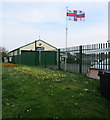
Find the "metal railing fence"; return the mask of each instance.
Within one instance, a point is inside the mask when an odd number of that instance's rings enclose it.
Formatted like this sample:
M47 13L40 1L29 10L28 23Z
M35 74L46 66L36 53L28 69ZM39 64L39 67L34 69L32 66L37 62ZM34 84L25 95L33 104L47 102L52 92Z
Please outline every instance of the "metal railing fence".
M65 65L65 53L67 53L67 71L69 71L79 73L87 73L89 67L90 68L94 68L99 69L110 70L110 43L100 43L98 44L84 45L71 47L65 48L60 49L60 56L61 56L60 60L61 62L60 66L63 70L65 67L64 67Z

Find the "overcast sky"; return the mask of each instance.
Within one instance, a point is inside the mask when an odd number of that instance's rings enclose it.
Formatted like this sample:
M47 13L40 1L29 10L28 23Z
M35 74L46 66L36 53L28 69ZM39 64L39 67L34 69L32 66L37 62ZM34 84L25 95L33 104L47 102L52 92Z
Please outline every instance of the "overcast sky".
M1 12L0 17L0 21L2 26L0 38L2 41L2 46L6 47L8 50L12 50L21 46L39 39L39 37L46 42L58 48L66 47L65 46L65 42L66 32L65 28L66 22L66 6L68 6L68 9L73 10L80 10L84 11L86 15L85 20L85 22L80 21L76 22L72 21L68 21L68 47L77 46L87 44L91 44L95 43L106 42L108 39L108 2L2 2L0 5Z

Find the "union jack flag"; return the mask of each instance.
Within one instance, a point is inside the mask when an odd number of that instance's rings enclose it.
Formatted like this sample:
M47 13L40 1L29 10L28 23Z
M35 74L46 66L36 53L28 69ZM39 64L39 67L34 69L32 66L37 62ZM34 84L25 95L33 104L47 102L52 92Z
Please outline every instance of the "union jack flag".
M77 20L82 21L86 20L85 19L85 13L83 11L79 10L75 10L71 11L73 10L68 10L67 13L68 19L72 21L79 21Z

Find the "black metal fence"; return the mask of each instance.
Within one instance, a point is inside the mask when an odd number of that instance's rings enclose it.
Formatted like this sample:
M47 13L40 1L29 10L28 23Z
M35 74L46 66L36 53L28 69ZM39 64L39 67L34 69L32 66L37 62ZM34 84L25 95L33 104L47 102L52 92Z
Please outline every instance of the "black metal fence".
M99 69L110 70L110 43L99 43L101 44L97 44L85 45L72 47L64 48L60 49L61 63L60 67L63 69L65 68L65 57L66 57L65 55L67 54L67 64L66 68L68 72L69 71L79 73L87 73L89 67L90 68L94 68Z

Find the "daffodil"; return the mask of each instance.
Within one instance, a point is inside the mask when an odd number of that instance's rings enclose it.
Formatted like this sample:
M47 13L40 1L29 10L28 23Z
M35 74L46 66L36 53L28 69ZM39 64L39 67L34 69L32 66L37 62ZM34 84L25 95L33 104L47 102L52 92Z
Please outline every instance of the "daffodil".
M7 106L11 105L8 103L7 103L6 102Z
M81 93L78 95L83 96L83 94Z
M76 106L79 104L75 103Z
M29 110L26 111L29 112Z

